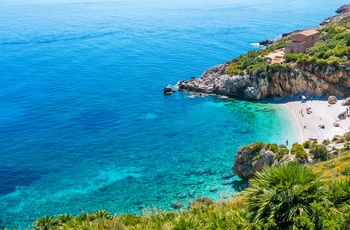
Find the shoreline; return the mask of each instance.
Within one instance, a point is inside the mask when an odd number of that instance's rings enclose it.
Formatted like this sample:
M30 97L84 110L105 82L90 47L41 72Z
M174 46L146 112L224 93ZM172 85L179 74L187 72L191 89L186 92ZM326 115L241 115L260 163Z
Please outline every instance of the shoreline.
M349 131L350 131L350 117L345 118L347 119L339 120L338 115L347 111L348 106L341 106L343 98L339 98L336 104L329 106L327 99L318 97L308 100L304 103L301 102L301 100L295 97L285 97L280 102L276 102L282 107L280 108L287 110L293 119L292 123L299 129L299 136L298 141L304 142L308 140L316 140L320 142L327 139L331 140L336 135L342 135ZM333 123L338 123L340 127L335 127ZM311 113L307 114L307 108L310 108ZM319 128L320 124L324 126L324 128Z

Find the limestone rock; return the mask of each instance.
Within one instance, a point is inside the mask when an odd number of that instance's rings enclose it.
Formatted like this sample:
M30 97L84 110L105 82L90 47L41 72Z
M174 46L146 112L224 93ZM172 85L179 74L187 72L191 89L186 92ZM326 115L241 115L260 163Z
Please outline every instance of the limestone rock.
M267 39L265 40L260 42L259 45L266 46L273 44L275 42L272 40Z
M328 103L331 104L336 104L337 103L337 99L336 96L332 96L334 95L328 97Z
M234 163L233 170L238 176L244 179L249 179L253 177L257 171L261 171L265 165L272 165L274 156L274 154L272 151L268 151L263 148L257 154L255 151L253 147L254 144L250 144L252 145L240 147L237 151L237 152Z
M342 106L349 106L350 104L350 97L345 99L342 101Z

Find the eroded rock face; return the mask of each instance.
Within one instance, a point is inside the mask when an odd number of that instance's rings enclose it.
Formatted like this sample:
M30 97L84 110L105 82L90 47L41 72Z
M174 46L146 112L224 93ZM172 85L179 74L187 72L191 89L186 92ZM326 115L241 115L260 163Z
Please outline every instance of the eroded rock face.
M244 179L248 179L252 178L255 174L256 172L260 171L267 165L272 165L274 157L274 153L272 151L266 150L264 148L259 151L258 153L254 152L254 149L251 144L250 146L243 146L238 149L237 152L234 163L233 170L239 177Z
M214 94L236 97L252 100L258 100L278 96L292 96L304 94L318 96L324 96L325 94L333 94L341 96L344 96L344 92L335 87L340 77L344 78L343 73L338 74L337 76L327 77L332 71L331 67L323 72L315 72L314 66L305 67L288 72L278 72L266 78L259 78L253 75L231 75L227 73L228 64L226 63L210 68L204 72L200 78L196 78L192 77L190 80L178 82L177 86L179 90L191 92L196 92ZM344 87L350 87L350 80L344 84ZM314 75L310 73L314 71Z

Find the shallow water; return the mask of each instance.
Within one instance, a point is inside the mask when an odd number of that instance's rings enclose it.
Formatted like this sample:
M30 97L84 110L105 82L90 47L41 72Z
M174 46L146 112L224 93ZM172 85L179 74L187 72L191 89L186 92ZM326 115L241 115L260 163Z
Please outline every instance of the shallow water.
M222 185L221 175L230 173L236 149L241 145L256 141L284 143L287 138L291 142L297 138L288 114L277 105L266 103L256 103L231 99L222 101L214 97L188 98L188 94L180 93L166 97L161 93L164 86L192 76L198 77L206 68L229 60L253 48L250 44L258 42L267 38L271 39L285 32L313 26L332 14L344 1L321 2L315 7L312 2L296 1L257 1L246 3L235 1L178 1L174 3L166 1L57 1L49 3L41 1L5 1L0 9L0 82L3 87L0 93L0 194L0 226L26 228L40 216L106 209L113 213L140 212L141 208L155 206L165 210L171 210L171 202L178 199L186 205L191 200L204 195L216 200L229 198L240 189L241 184Z

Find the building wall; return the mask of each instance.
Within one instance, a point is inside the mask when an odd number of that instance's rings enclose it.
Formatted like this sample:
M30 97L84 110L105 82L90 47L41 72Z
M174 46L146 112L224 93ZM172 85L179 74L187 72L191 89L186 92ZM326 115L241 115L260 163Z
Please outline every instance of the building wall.
M306 41L307 41L307 36L306 36L302 34L296 34L292 36L292 41L296 43L300 43Z
M313 46L318 40L320 36L320 34L314 34L316 35L312 35L308 37L307 38L307 48L309 48Z
M307 48L307 44L306 42L296 43L292 41L288 42L287 42L285 46L285 54L292 53L297 53L295 54L305 52Z

